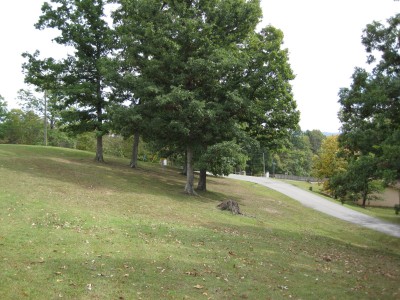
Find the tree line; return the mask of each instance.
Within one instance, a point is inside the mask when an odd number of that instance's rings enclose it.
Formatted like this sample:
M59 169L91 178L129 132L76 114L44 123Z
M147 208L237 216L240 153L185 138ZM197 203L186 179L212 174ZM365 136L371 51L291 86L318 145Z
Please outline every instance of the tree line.
M305 176L314 176L313 158L320 155L320 148L327 137L319 130L308 130L304 132L297 130L292 132L282 147L273 151L262 146L257 142L239 145L230 141L214 145L211 150L201 156L204 161L195 161L195 168L199 170L203 163L208 171L214 174L228 174L234 172L244 172L250 175L263 176L263 173L269 172L271 176L275 173ZM13 109L8 112L6 100L0 96L0 143L5 143L39 145L45 144L45 140L49 146L72 148L94 152L96 151L96 140L92 131L80 133L65 131L65 125L54 103L56 99L47 95L47 116L45 125L44 110L44 97L39 97L29 90L19 90L18 97L20 109ZM127 158L132 158L132 147L134 143L134 135L128 130L124 133L112 130L107 134L103 136L103 148L104 154ZM151 141L144 141L141 137L136 156L140 160L158 162L163 158L168 158L173 165L178 166L184 165L184 152L173 152ZM47 127L47 139L45 139L44 126Z

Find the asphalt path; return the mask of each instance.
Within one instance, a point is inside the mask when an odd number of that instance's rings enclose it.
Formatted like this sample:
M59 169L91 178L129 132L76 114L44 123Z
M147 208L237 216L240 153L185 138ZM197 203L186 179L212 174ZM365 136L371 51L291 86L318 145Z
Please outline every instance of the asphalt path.
M252 182L262 185L286 195L293 199L298 201L305 206L335 217L358 225L362 226L400 238L400 225L392 224L356 211L339 204L330 201L313 193L306 191L287 183L277 180L269 178L238 175L231 174L227 177L229 178Z

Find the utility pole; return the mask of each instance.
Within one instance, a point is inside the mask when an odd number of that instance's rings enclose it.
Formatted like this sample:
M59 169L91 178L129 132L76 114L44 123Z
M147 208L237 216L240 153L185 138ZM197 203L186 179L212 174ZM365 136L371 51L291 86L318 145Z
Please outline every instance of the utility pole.
M263 177L267 176L266 175L265 168L265 156L263 151Z
M44 91L44 145L47 146L47 98L46 91Z
M273 159L272 158L272 163L273 173L273 177L275 177L275 163Z

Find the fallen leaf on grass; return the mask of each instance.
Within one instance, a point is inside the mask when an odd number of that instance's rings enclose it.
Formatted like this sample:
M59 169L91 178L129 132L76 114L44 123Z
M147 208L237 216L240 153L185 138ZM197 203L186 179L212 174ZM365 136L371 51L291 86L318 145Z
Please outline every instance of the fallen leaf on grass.
M280 285L282 286L277 286L281 289L284 290L288 290L288 287L286 286Z
M328 255L324 255L323 258L323 260L327 262L331 262L332 260L332 258Z
M192 272L193 271L188 271L184 273L191 276L197 276L198 275L196 271Z
M40 264L45 263L44 259L42 258L41 257L39 261L33 261L29 264Z
M194 288L199 289L203 289L204 287L204 286L197 284L198 285L193 286Z
M383 275L392 279L396 278L396 277L389 273L384 273Z

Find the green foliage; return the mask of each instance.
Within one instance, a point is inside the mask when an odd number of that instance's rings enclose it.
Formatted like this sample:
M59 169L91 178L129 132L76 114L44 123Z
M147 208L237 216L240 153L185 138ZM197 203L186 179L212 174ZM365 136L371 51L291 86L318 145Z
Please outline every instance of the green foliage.
M329 192L329 181L336 173L346 172L347 162L343 156L339 153L340 151L338 140L338 136L329 136L324 139L321 146L320 150L317 155L314 155L313 160L313 167L312 172L314 176L322 180L327 179L324 183L324 189Z
M25 53L26 62L23 66L27 82L36 86L39 90L48 92L62 119L63 129L75 134L94 132L97 140L96 158L102 161L103 138L111 129L126 138L134 133L142 135L146 141L153 142L166 152L188 153L192 158L192 149L196 149L195 162L211 146L234 140L242 140L244 135L261 142L262 148L272 151L280 148L287 143L292 131L298 127L299 115L292 93L290 82L294 76L288 61L288 49L282 49L283 32L271 26L267 26L259 32L255 31L262 12L258 0L166 2L135 0L110 1L120 5L113 15L115 32L109 28L104 15L105 2L101 0L52 0L42 5L42 15L35 26L41 30L48 28L57 29L59 34L53 41L73 48L74 53L59 61L49 58L41 59L38 51L33 54ZM27 109L41 110L41 100L21 91ZM78 139L77 148L89 150L93 148L84 135ZM111 144L110 152L125 155L120 141ZM119 105L126 100L130 102L130 106ZM51 125L56 118L51 116ZM298 168L294 171L305 173Z
M25 112L19 109L12 109L6 116L2 124L1 124L3 139L3 143L18 144L31 144L29 145L43 144L43 121L35 113L31 111Z
M376 63L372 73L357 67L352 77L353 82L350 88L341 89L339 95L341 107L339 117L342 123L342 133L339 139L341 148L349 150L352 165L358 159L352 159L351 156L361 156L360 160L370 161L373 156L374 169L369 177L383 179L387 184L400 178L400 81L400 59L398 38L400 31L400 13L389 19L386 24L375 22L368 25L363 34L362 41L368 54L368 63ZM377 57L381 58L377 62Z
M132 156L132 152L133 136L126 138L122 136L113 134L108 135L104 136L104 153L108 155L119 157L129 158ZM138 148L138 160L144 160L144 158L152 156L150 151L147 148L147 144L141 141Z
M125 138L119 135L109 134L103 137L103 142L104 154L111 156L126 158L131 157L132 149L133 137ZM75 148L81 150L95 152L96 148L96 144L93 137L96 133L90 132L77 135L75 141L76 145ZM141 142L138 149L138 160L145 160L150 159L153 155L151 149L148 149L147 143Z
M33 111L37 116L44 117L46 109L46 116L50 126L50 129L54 129L56 127L56 123L60 121L60 114L61 116L60 108L58 104L58 96L56 92L45 91L42 96L36 94L28 89L26 90L22 89L18 91L18 96L19 104L22 110L26 112L29 111Z
M77 135L76 140L76 149L81 150L93 152L97 151L96 150L96 143L94 137L95 134L92 132L87 132L85 133L84 133Z
M5 130L4 121L8 113L7 104L3 96L0 95L0 143L3 143L5 138Z
M70 136L66 133L58 128L54 128L47 131L48 137L48 145L51 146L58 147L71 148L75 148L76 140L76 139Z
M400 75L400 63L399 44L398 37L400 33L400 14L396 14L396 15L388 19L386 24L381 22L374 21L373 23L367 25L366 29L363 31L362 42L368 54L368 62L371 63L377 62L376 68L376 71L388 74L393 74ZM377 57L381 59L377 61Z
M33 111L36 115L41 116L43 116L45 107L44 99L40 98L39 98L30 90L19 89L17 99L18 99L18 103L22 110L26 112L29 111Z
M41 30L48 28L57 29L60 34L53 40L59 44L72 47L75 53L57 62L52 58L40 59L38 51L33 54L25 53L24 57L29 60L23 65L26 82L33 84L43 91L57 91L57 103L61 111L61 115L65 124L65 128L75 133L81 133L91 131L97 131L98 143L96 158L99 162L103 160L101 136L108 132L107 117L107 108L110 103L107 98L106 71L108 65L104 63L113 48L112 32L104 17L104 2L100 0L91 1L87 0L53 0L45 2L42 7L42 13L35 27Z
M309 137L300 131L296 131L291 134L289 141L289 145L281 149L276 153L279 158L280 159L276 159L277 167L276 172L291 174L299 176L309 176L311 172L312 164L312 156L313 156L309 139Z
M334 174L329 181L329 187L335 197L339 197L344 201L349 200L356 201L360 199L362 200L362 206L366 206L367 200L377 198L376 193L383 191L383 184L381 180L378 180L377 171L377 159L372 153L367 155L362 155L351 160L346 170Z
M4 97L0 95L0 125L4 120L4 119L8 112L7 106L7 102L5 101Z
M19 90L19 99L24 101L22 105L23 109L14 109L9 112L5 109L4 114L0 122L0 142L3 143L32 145L43 144L44 136L44 124L43 120L39 115L41 107L39 99L34 96L30 91ZM50 119L50 130L47 131L48 139L48 145L51 146L71 148L75 147L75 140L55 126ZM30 102L29 99L34 101Z
M304 133L309 137L309 140L311 145L311 149L313 153L314 154L318 154L319 150L320 151L322 143L323 143L326 137L325 136L320 130L308 130Z
M122 157L126 158L130 156L131 152L131 144L132 140L127 140L122 137L123 136L115 135L106 135L103 139L104 154L117 157Z
M248 158L241 147L234 141L229 141L216 144L209 147L201 156L198 165L199 169L205 169L209 171L214 175L228 175L234 172L235 168L244 169L246 162Z
M244 129L254 138L264 138L265 143L275 148L287 135L288 129L297 126L298 114L291 92L289 81L294 78L288 62L287 50L280 49L283 39L282 32L270 26L258 33L254 32L261 15L261 10L258 1L213 1L165 2L161 5L155 1L135 0L137 1L118 1L121 5L114 15L121 49L122 64L130 81L133 107L131 112L141 123L135 125L130 118L124 118L145 135L145 139L153 140L164 147L190 152L194 149L206 149L210 146L237 138ZM123 87L127 87L126 80L119 81ZM132 72L138 75L132 79Z
M244 119L247 126L247 130L250 135L255 138L261 143L261 147L264 147L272 151L281 148L287 144L293 130L298 129L299 113L297 110L296 103L293 99L292 89L290 83L295 77L290 67L287 49L281 49L283 42L283 32L271 26L268 26L259 33L252 33L245 42L241 55L245 57L243 74L246 74L241 78L237 76L235 84L240 81L242 86L240 91L248 106L242 111L248 114Z

